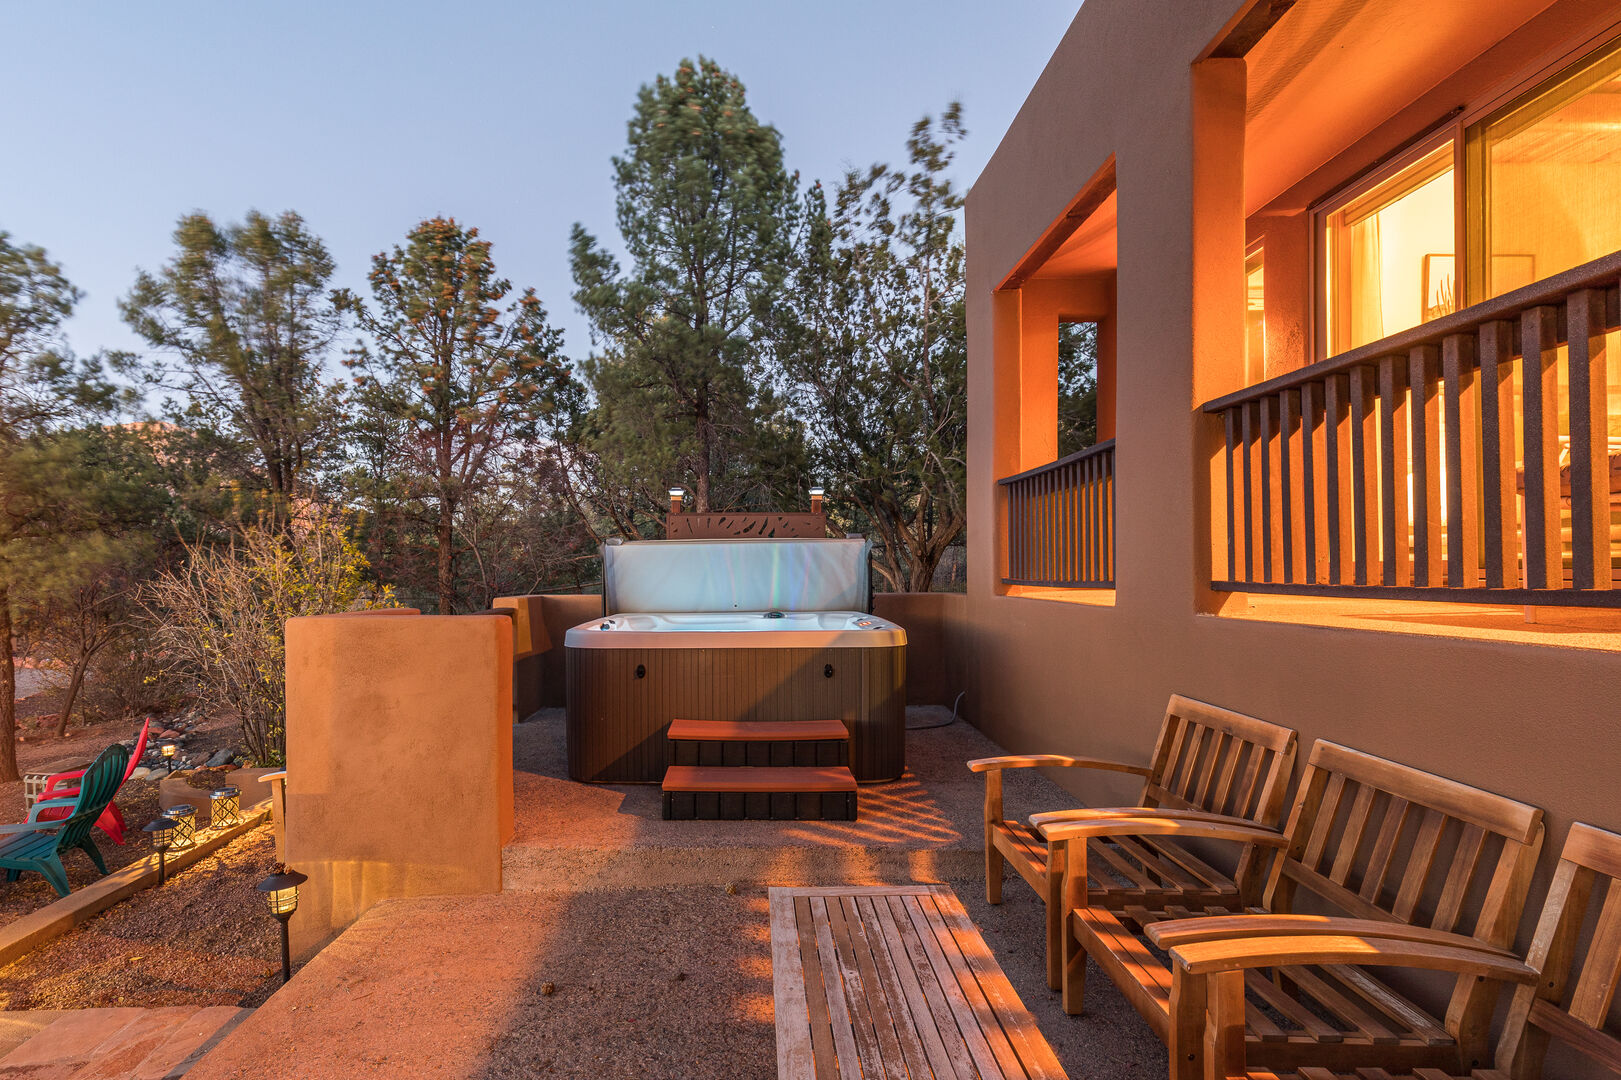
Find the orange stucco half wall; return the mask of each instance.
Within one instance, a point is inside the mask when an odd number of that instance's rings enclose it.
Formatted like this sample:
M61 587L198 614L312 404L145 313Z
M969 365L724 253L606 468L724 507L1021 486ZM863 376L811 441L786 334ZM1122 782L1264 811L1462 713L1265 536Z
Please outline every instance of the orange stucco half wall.
M397 897L497 892L501 886L501 850L513 833L512 724L513 620L504 615L428 616L396 611L298 618L287 622L287 766L286 845L288 865L309 876L291 925L295 955L308 957L377 902Z

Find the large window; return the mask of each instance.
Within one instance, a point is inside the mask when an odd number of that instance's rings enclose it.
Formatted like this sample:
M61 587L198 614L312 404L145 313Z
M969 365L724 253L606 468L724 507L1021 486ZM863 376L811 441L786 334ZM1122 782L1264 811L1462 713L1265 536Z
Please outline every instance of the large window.
M1485 300L1621 249L1621 50L1613 46L1470 128L1468 139L1470 192L1471 301Z
M1327 307L1327 335L1332 353L1340 353L1394 334L1454 309L1456 220L1454 184L1454 142L1450 140L1323 214Z
M1319 252L1318 356L1340 354L1621 249L1621 51L1621 43L1612 43L1503 106L1486 105L1451 122L1362 181L1325 201L1315 213ZM1466 257L1457 258L1460 234Z

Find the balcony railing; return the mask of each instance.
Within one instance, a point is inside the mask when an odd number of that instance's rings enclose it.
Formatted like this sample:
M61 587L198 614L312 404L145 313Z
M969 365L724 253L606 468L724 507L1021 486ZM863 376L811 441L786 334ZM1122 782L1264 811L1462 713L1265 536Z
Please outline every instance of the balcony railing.
M999 480L1005 491L1008 518L1006 572L1003 578L1005 584L1073 588L1112 588L1114 584L1114 440L1110 439L1058 461Z
M1510 293L1203 405L1204 411L1221 417L1225 430L1226 579L1212 582L1217 590L1583 606L1621 606L1612 538L1621 516L1621 442L1608 436L1607 363L1604 333L1621 326L1620 251Z

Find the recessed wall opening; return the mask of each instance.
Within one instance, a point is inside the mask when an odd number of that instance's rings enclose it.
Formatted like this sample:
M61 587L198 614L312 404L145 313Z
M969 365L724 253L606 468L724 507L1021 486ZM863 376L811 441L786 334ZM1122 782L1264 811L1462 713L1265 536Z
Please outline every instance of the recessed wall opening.
M1302 621L1360 620L1430 632L1548 634L1578 643L1621 626L1621 307L1615 284L1621 269L1621 27L1543 18L1543 3L1497 0L1415 24L1404 4L1373 0L1338 22L1318 0L1300 0L1245 56L1246 116L1233 152L1243 156L1243 287L1220 290L1242 314L1242 346L1199 361L1202 407L1213 419L1212 578L1214 611ZM1230 283L1241 267L1236 251L1222 272Z
M1004 594L1098 604L1113 603L1115 490L1114 449L1115 298L1117 254L1114 176L1112 159L1077 198L997 292L999 320L998 348L999 394L1018 423L998 428L997 456L1005 473L998 482L1004 527L1000 577Z

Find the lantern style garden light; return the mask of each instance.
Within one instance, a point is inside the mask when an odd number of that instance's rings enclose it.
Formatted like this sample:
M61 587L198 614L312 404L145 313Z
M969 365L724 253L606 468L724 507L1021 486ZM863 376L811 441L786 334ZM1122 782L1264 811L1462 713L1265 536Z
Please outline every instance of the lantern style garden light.
M298 887L309 879L295 870L284 868L280 873L274 874L260 882L255 888L264 894L268 910L281 923L282 971L284 985L290 978L290 965L289 921L298 906Z
M166 853L172 845L176 829L176 823L168 816L160 816L142 827L142 831L149 833L154 850L158 853L160 861L160 886L166 883Z
M231 785L215 790L210 797L210 818L211 828L219 829L231 827L240 823L239 788Z
M670 512L673 514L678 514L682 512L684 489L680 487L671 487L669 490L670 504Z
M179 804L167 808L163 813L175 823L173 848L178 851L187 850L195 845L196 808L188 804Z
M160 745L160 753L166 766L172 763L177 751L177 745L172 742L165 742Z

